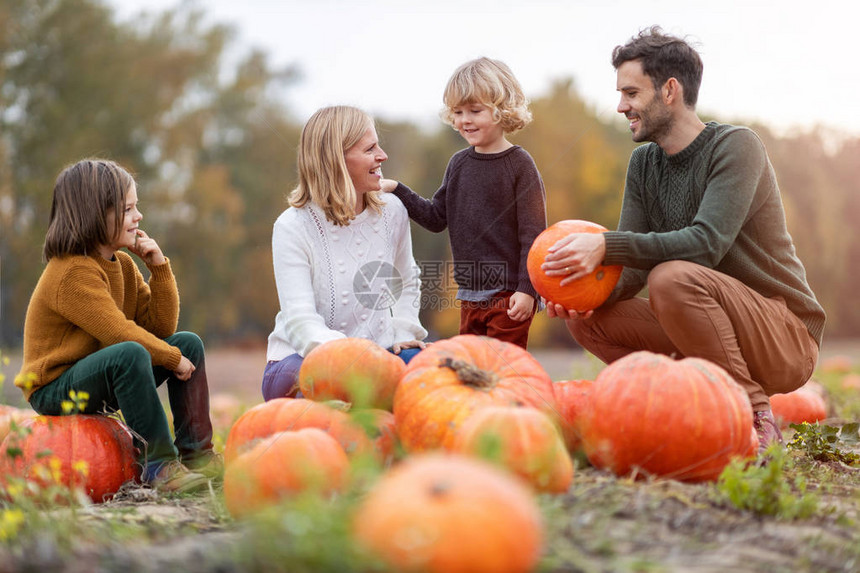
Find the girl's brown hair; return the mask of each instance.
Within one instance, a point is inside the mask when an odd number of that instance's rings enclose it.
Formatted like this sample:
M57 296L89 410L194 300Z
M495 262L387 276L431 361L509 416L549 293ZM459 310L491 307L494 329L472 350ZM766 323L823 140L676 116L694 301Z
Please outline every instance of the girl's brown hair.
M69 255L85 255L95 252L99 246L112 243L122 230L126 196L135 183L128 171L112 161L99 159L85 159L65 168L59 175L55 183L49 224L43 249L44 260Z

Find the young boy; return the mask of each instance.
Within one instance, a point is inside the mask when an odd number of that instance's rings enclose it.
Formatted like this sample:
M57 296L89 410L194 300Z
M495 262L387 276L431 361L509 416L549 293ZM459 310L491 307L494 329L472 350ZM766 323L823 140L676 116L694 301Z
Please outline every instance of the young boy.
M528 277L526 263L529 250L536 236L546 228L545 190L540 175L532 158L524 149L509 142L505 136L526 126L532 119L520 84L505 63L480 57L459 67L449 80L444 93L443 120L457 130L470 146L454 155L449 162L441 186L428 201L401 183L384 179L383 190L392 192L404 203L411 218L432 232L440 232L448 227L454 265L454 277L459 287L457 297L461 302L460 332L491 336L526 348L529 328L537 306L536 293Z

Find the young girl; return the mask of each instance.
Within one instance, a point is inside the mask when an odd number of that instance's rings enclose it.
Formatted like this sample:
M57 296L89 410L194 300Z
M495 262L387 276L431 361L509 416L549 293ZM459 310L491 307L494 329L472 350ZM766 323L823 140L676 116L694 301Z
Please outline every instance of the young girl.
M441 186L430 200L423 198L401 183L385 179L382 190L392 191L405 205L411 218L430 231L439 232L448 227L454 266L454 277L459 287L457 297L461 302L460 332L490 336L526 347L537 296L528 276L526 263L529 250L535 238L546 226L545 190L534 161L524 149L509 142L505 136L523 128L531 121L528 103L516 78L504 62L482 58L465 63L453 73L445 89L443 119L457 130L470 146L454 155L449 162Z
M289 196L290 207L280 215L274 225L272 243L274 271L280 306L268 343L267 361L262 382L263 399L298 395L297 375L305 355L321 343L345 337L365 338L391 350L406 362L423 347L427 332L419 322L420 282L412 253L408 214L397 197L380 193L381 164L388 159L379 142L372 118L356 107L334 106L320 109L308 120L301 134L297 159L299 183Z
M141 451L142 480L163 491L184 492L206 487L209 477L217 477L224 471L221 457L212 450L212 430L208 408L209 397L202 340L191 332L175 332L179 311L179 296L171 267L155 240L138 227L141 220L135 182L129 173L114 162L90 158L64 169L55 183L51 213L43 251L47 264L30 300L25 321L22 372L15 380L36 412L45 415L62 415L62 403L69 399L70 391L89 393L82 413L120 409ZM175 442L156 389L166 379L174 420ZM122 247L141 258L152 274L148 285L132 259Z

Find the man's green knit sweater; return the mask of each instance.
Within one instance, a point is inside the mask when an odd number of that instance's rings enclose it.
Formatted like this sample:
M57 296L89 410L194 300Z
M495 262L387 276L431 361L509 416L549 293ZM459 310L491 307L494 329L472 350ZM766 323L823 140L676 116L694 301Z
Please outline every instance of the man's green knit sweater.
M623 203L618 230L605 233L606 245L605 265L625 265L625 270L608 303L633 297L646 283L648 271L660 263L672 260L690 261L732 276L765 297L782 297L791 311L802 320L820 346L825 322L825 313L808 284L805 272L786 227L785 216L775 174L763 144L754 132L746 128L711 122L688 147L673 155L668 155L656 144L643 145L634 150L629 163Z

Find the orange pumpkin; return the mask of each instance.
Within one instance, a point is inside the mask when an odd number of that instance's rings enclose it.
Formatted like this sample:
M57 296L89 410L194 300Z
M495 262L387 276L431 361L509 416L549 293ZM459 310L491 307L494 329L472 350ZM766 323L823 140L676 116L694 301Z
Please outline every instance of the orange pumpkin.
M608 231L605 227L588 221L578 220L563 220L552 225L543 231L535 240L530 249L527 260L527 268L530 279L536 291L546 300L562 305L565 309L583 312L597 308L607 299L618 281L623 267L616 265L600 265L590 274L562 287L560 283L566 276L547 276L541 268L550 247L558 241L572 233L602 233Z
M608 469L619 475L640 474L661 476L686 481L715 480L733 457L746 455L750 450L752 411L747 394L722 368L705 360L693 358L678 360L641 350L615 361L600 372L592 386L591 407L582 419L583 444L586 455L594 466Z
M450 449L456 431L467 417L478 408L490 405L523 405L537 408L554 417L557 409L550 378L541 365L528 352L516 345L488 337L472 335L459 335L432 344L411 360L395 394L394 413L399 438L406 450L412 452L442 448Z
M80 489L96 503L112 498L123 483L138 478L140 467L135 459L139 451L134 447L132 436L128 429L116 419L99 415L70 415L66 416L38 416L22 422L23 433L8 435L0 447L0 473L5 477L16 476L32 481L43 487L58 485ZM9 453L13 450L20 454L14 457Z
M452 452L478 456L498 464L524 479L539 491L551 493L562 493L568 490L573 480L574 468L558 429L548 417L537 409L508 406L488 406L475 411L463 424L457 433L452 445Z
M594 381L581 379L558 381L553 383L554 392L562 421L562 430L566 446L570 452L575 452L582 447L580 420L586 409L590 407L590 393Z
M846 374L843 378L841 383L842 388L847 389L860 389L860 374Z
M787 428L791 423L799 424L805 422L814 423L827 418L827 409L825 401L821 395L805 385L793 392L782 394L775 394L770 397L771 408L774 416L782 428Z
M298 381L301 392L306 398L314 400L340 400L366 407L386 409L390 410L395 389L405 369L403 360L370 340L358 338L345 338L327 342L316 347L305 357L299 370Z
M844 355L833 355L822 359L820 365L820 370L825 373L846 374L851 372L854 367L853 360L850 356Z
M295 494L308 491L325 495L342 490L346 482L349 466L348 458L340 445L330 436L318 428L305 428L300 430L275 433L258 442L249 450L236 457L227 467L224 478L223 490L225 503L229 512L236 517L242 517L258 511Z
M541 515L533 496L521 482L485 462L456 455L436 453L411 457L382 476L359 506L353 522L353 531L358 543L385 562L392 571L432 573L522 573L534 570L542 552L543 530Z
M314 427L327 432L350 454L372 454L383 460L390 458L394 452L393 414L380 410L356 411L355 416L362 419L354 420L352 416L337 408L348 409L349 405L342 402L315 402L307 399L277 398L250 408L240 416L230 429L225 446L225 460L228 464L255 441L278 432Z

